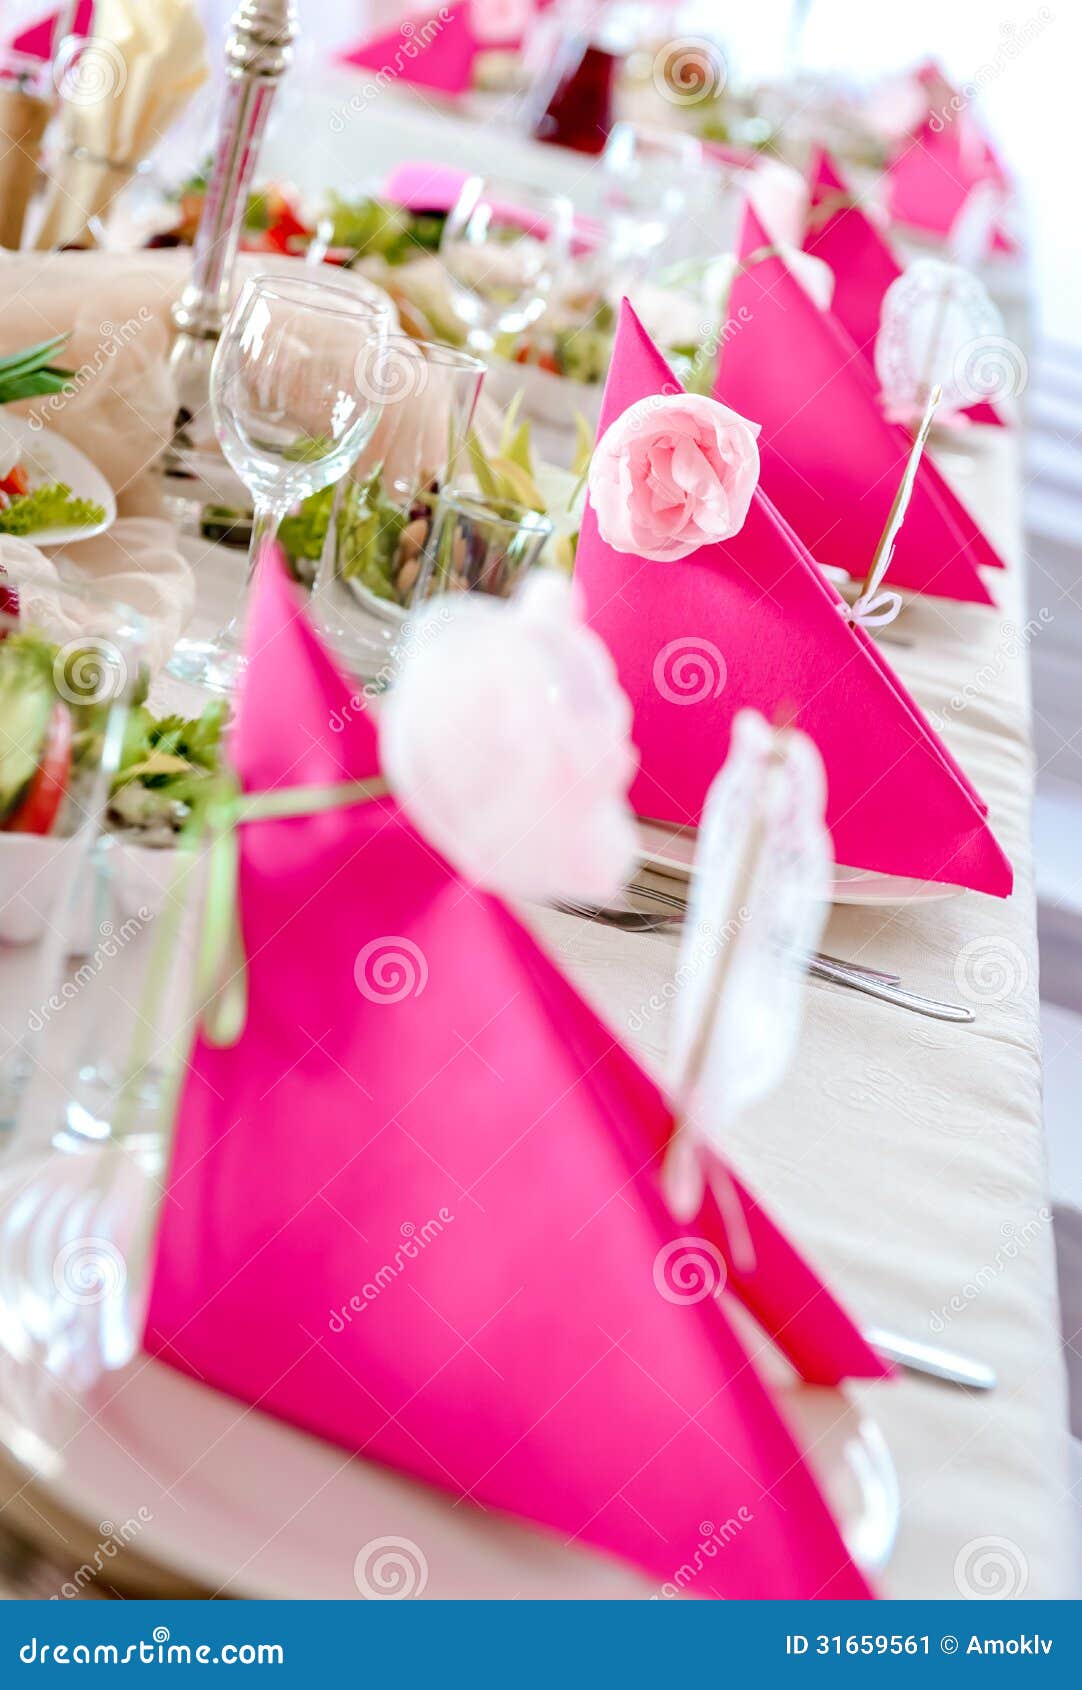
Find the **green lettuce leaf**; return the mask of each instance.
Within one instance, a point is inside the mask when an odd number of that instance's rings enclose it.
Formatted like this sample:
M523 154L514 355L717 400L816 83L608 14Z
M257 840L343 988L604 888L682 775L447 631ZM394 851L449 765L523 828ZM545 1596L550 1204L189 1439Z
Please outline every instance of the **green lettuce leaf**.
M39 487L13 500L7 509L0 511L0 531L16 535L27 535L54 527L90 527L102 522L105 516L104 508L95 502L73 496L70 486L58 482Z

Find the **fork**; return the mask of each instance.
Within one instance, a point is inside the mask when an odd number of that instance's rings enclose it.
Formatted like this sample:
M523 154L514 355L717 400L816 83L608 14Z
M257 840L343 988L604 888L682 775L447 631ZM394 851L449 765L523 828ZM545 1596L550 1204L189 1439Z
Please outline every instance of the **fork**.
M814 962L847 970L855 974L893 986L901 986L901 977L897 974L879 970L825 953L816 952L809 955L809 965ZM632 894L644 897L686 915L689 906L687 899L634 881L627 889Z
M899 975L890 975L821 953L813 953L805 959L809 975L813 978L862 993L933 1019L959 1024L971 1024L975 1019L975 1013L966 1007L927 997L904 988ZM564 902L557 906L566 912L628 931L646 932L657 931L678 923L689 907L685 899L634 883L627 889L633 894L657 901L671 910L672 914L655 916L644 911L629 909L621 910Z

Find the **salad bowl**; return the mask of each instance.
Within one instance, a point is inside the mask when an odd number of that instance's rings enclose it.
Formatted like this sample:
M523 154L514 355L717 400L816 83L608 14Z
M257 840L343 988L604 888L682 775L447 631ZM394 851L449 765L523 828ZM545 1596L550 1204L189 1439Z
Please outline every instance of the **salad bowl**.
M3 434L0 438L0 450L7 444L10 452L17 452L29 493L47 489L66 488L70 497L61 505L58 519L46 521L43 526L19 530L25 538L40 548L56 547L88 539L109 530L117 515L115 495L107 480L85 454L61 436L48 429L35 427L29 419L8 415L3 418Z
M61 645L28 619L29 594L4 574L0 610L0 806L0 963L6 947L32 946L52 935L73 955L87 949L102 909L121 920L155 915L167 897L178 867L178 838L220 772L219 745L228 710L217 700L192 722L175 715L157 716L143 702L146 686L139 630L112 606L104 613L91 596L61 585L53 589L57 621L66 633L75 625L86 631ZM34 600L36 610L49 608L40 592ZM90 846L103 836L91 862Z

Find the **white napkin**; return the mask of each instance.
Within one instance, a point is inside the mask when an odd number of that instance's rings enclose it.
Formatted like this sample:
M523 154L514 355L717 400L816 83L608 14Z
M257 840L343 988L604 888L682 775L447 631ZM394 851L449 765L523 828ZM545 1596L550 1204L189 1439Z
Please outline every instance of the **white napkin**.
M8 582L18 588L20 619L60 645L91 633L101 633L104 625L89 604L85 621L79 618L73 598L61 598L59 590L68 583L88 587L97 595L128 607L141 617L146 627L146 659L152 674L164 664L190 616L194 605L194 581L190 567L177 550L172 524L158 517L120 517L105 535L45 554L23 538L0 534L0 565Z
M28 540L0 537L0 559L17 582L55 583L61 574L86 583L138 611L148 623L150 666L161 666L191 614L195 590L190 567L178 549L173 525L164 519L160 485L153 469L172 431L176 403L168 369L169 307L182 285L187 266L172 253L119 255L92 253L44 255L24 253L0 256L0 285L7 303L0 326L0 353L7 354L64 331L71 336L57 361L75 373L69 392L8 408L21 415L39 418L46 429L70 441L96 465L117 493L119 517L102 536L43 554Z
M93 35L66 73L62 86L64 153L54 166L54 178L37 237L38 248L46 251L83 240L91 218L103 217L135 167L148 157L207 75L206 38L194 0L96 0Z

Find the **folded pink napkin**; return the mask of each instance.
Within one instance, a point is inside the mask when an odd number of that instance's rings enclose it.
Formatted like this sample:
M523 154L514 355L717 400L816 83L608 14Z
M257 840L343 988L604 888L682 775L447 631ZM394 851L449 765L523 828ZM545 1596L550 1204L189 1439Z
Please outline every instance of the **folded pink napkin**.
M410 211L419 212L447 212L455 205L464 183L469 179L469 172L459 167L432 161L415 161L396 165L385 180L381 192L383 198Z
M1012 886L1011 868L988 827L982 802L867 634L842 617L842 601L767 496L757 490L742 529L731 541L704 547L679 561L651 562L607 546L588 505L578 543L575 570L591 624L607 643L634 710L634 738L641 760L631 799L640 815L680 825L698 824L708 787L726 755L733 716L749 705L770 719L789 718L814 740L825 762L828 785L827 820L839 865L956 884L1006 897ZM631 405L659 394L680 392L677 381L625 301L603 398L599 436Z
M12 49L17 52L42 59L50 59L54 49L54 36L60 13L54 12L20 33L11 42ZM75 35L86 36L91 32L93 13L93 0L80 0L73 29Z
M244 1401L463 1499L524 1517L623 1558L663 1581L696 1556L704 1519L747 1512L754 1524L692 1587L697 1594L731 1597L858 1597L870 1594L718 1295L724 1280L808 1379L824 1383L887 1372L816 1275L741 1187L755 1267L737 1272L713 1197L691 1222L675 1223L662 1200L659 1169L674 1123L657 1088L502 903L463 882L388 798L305 817L248 824L241 832L240 898L250 1005L240 1042L225 1050L197 1040L180 1099L144 1341L160 1359ZM262 568L246 643L250 659L232 751L247 789L370 777L378 767L377 734L366 708L325 654L280 567Z
M809 182L812 217L803 245L805 251L825 261L835 275L831 310L868 362L874 367L874 348L879 329L883 296L903 270L885 238L857 202L855 196L825 149L818 149L810 165ZM983 401L966 408L964 414L976 423L1002 425L1003 420L992 404Z
M860 579L869 567L903 473L912 441L904 429L884 418L874 375L838 319L811 300L774 248L751 206L745 212L739 255L743 266L732 285L722 337L716 397L760 425L761 485L820 564L840 567ZM889 584L936 596L987 604L995 603L979 574L977 565L1003 566L1000 557L927 455L922 461L890 569Z
M413 161L396 166L385 180L381 192L386 200L412 211L449 212L454 205L471 173L458 167L425 161ZM601 239L602 227L599 221L576 212L573 218L573 249L579 251L592 250Z
M726 166L742 169L753 169L761 158L761 154L752 149L736 146L730 143L707 139L702 142L703 151L706 157Z
M920 126L903 140L884 174L887 209L895 222L948 239L972 190L989 180L1007 195L1011 183L999 155L981 130L969 101L954 90L938 65L930 60L920 67L916 75L928 93L929 111ZM1007 253L1018 252L1019 244L1000 222L993 230L992 250Z
M438 14L418 13L391 30L337 54L339 62L378 73L385 79L400 81L448 95L459 96L471 90L474 62L482 46L473 28L469 0L441 9Z

